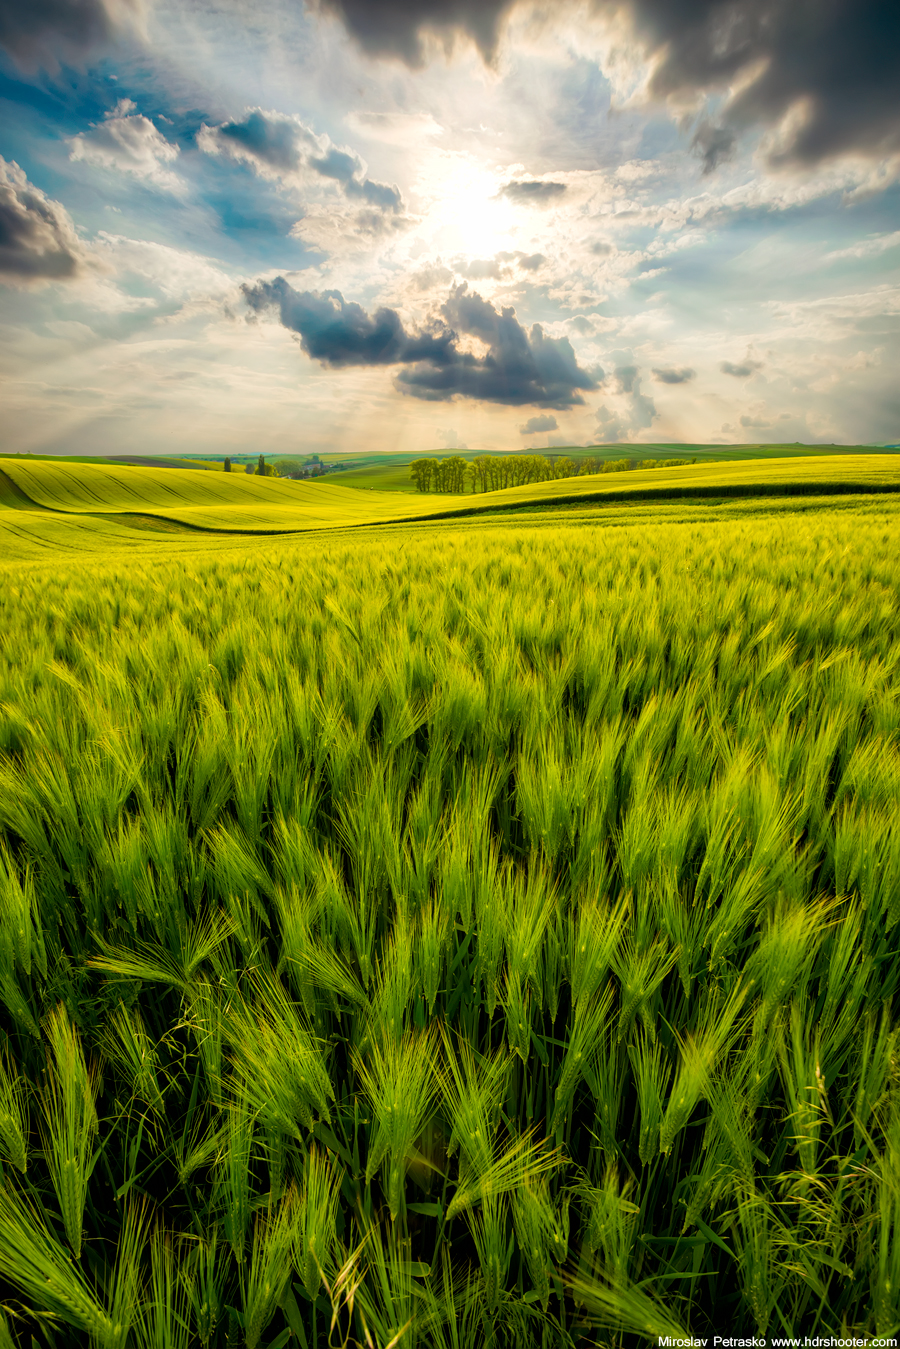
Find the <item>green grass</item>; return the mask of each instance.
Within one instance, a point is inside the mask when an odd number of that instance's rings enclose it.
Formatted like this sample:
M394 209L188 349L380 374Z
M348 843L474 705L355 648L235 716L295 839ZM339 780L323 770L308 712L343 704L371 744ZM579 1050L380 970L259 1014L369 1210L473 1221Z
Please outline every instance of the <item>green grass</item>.
M341 472L339 479L341 485L361 489L410 493L415 492L415 487L410 476L408 461L395 465L390 464L353 468Z
M14 1343L44 1347L367 1345L457 1349L656 1344L657 1335L896 1335L900 1329L900 1078L898 1074L900 697L896 494L832 489L892 487L896 471L878 458L690 470L696 496L602 498L534 489L502 493L507 511L358 529L373 518L369 492L184 472L16 464L9 470L0 593L0 1309ZM290 511L320 527L279 539L222 532L237 518L279 520ZM165 532L156 523L183 517L219 523Z

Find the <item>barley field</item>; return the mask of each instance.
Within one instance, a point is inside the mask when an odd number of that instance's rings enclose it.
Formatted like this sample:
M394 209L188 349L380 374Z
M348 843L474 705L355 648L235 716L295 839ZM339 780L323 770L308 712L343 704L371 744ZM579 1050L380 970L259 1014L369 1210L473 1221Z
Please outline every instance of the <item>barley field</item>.
M0 600L0 1346L184 1349L195 1346L499 1349L650 1345L658 1336L900 1334L900 829L900 568L895 494L577 507L578 511L355 527L362 516L396 509L369 492L341 517L330 485L213 482L213 475L166 470L150 495L121 468L56 472L5 462ZM297 511L272 491L330 502L332 528L272 539L163 529L160 519L233 508L210 492L246 492L235 511ZM189 490L205 498L171 506L158 493Z
M530 509L654 502L757 499L900 493L900 454L841 455L828 455L654 469L651 482L644 473L598 473L560 481L541 482L471 495L362 490L324 481L295 482L247 475L20 458L0 460L0 558L15 559L91 549L105 553L135 545L134 530L207 536L276 535L448 517L458 519Z

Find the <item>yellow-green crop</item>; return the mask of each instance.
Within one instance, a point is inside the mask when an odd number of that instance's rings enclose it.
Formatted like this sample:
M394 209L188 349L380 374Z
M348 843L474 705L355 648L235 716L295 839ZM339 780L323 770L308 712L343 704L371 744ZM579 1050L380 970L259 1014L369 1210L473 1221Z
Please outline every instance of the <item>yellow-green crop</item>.
M2 565L0 699L0 1265L12 1335L58 1345L477 1346L644 1344L658 1335L895 1335L900 1329L900 829L900 622L896 495L702 505L579 507L576 514L336 528L293 537L228 539L130 531L134 544ZM93 518L89 500L15 464L8 480L69 519ZM303 485L248 480L252 509L268 513ZM142 498L141 512L224 511L231 498L170 507ZM114 476L102 478L106 522L129 498ZM229 476L170 472L203 494Z

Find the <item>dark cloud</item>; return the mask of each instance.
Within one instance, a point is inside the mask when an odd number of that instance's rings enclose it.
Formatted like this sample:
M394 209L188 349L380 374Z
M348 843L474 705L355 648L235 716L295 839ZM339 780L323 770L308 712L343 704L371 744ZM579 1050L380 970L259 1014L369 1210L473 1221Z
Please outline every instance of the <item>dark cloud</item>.
M31 184L18 164L0 158L0 275L23 281L42 279L73 279L86 270L86 252L65 209Z
M55 71L61 60L79 63L91 50L104 46L117 36L119 31L140 19L143 8L139 0L0 0L0 45L22 66L33 69L42 66Z
M355 302L345 301L340 292L296 292L282 276L272 281L242 287L249 307L257 313L271 307L277 308L283 325L300 335L302 348L314 359L334 368L374 365L401 365L394 384L400 391L427 401L445 401L458 396L514 406L530 404L560 409L583 403L581 391L597 388L596 378L580 367L569 340L548 338L537 323L528 332L518 321L512 308L497 309L463 284L454 288L430 331L408 332L396 310L381 307L371 316ZM474 338L486 348L483 354L462 347L460 338Z
M203 125L197 137L198 146L207 154L222 155L248 164L265 177L288 178L306 172L338 183L348 198L361 200L380 211L399 213L404 205L398 188L366 177L365 164L354 152L335 146L327 136L319 136L297 117L255 108L248 110L242 119L224 123L215 127Z
M252 310L259 312L269 307L277 307L284 326L300 335L302 348L314 359L334 368L353 366L385 365L426 360L442 362L453 345L454 335L445 329L434 335L407 334L397 311L380 307L372 317L358 304L345 300L339 291L296 292L282 276L272 281L243 286L244 295Z
M900 7L895 0L592 0L598 15L627 14L654 68L648 90L653 97L683 105L701 95L735 89L717 126L702 124L693 144L709 172L731 152L736 134L747 126L777 127L791 113L784 135L769 151L772 163L814 164L848 152L881 157L900 149ZM448 46L461 34L473 40L488 62L494 58L502 19L513 7L512 0L317 0L321 9L335 13L365 50L376 56L395 56L414 66L424 61L423 33L434 33ZM26 13L29 8L18 0L1 0L10 13ZM71 7L57 0L51 7L61 12ZM91 0L87 8L101 10L100 0Z
M848 152L879 156L900 150L900 6L892 0L651 0L630 0L628 10L648 53L656 60L648 92L657 98L683 100L701 93L738 88L725 107L721 125L699 131L697 146L710 168L731 150L730 136L747 126L777 126L792 115L770 152L770 162L811 165ZM611 0L595 0L601 13Z
M228 122L214 128L203 126L198 137L201 147L208 153L227 152L233 157L269 166L280 174L295 172L300 168L303 158L299 142L304 141L304 148L308 148L312 136L302 134L307 130L291 118L274 116L255 109L248 112L243 120Z
M613 246L607 242L601 241L595 241L590 248L591 253L598 256L607 256L611 254L613 250Z
M532 204L539 205L544 204L560 196L566 192L567 188L566 184L553 181L530 180L508 182L501 189L498 195L503 196L519 204Z
M529 418L526 423L519 427L520 435L527 436L538 433L553 431L558 429L558 423L554 415L546 414L541 414Z
M371 206L381 211L399 214L403 207L402 197L397 187L379 182L366 177L359 181L352 178L343 183L347 197L359 197Z
M425 58L423 39L425 32L435 35L448 47L461 35L474 41L486 62L492 61L496 51L501 20L516 0L316 0L320 9L336 14L365 51L376 56L398 57L413 67L422 66Z
M683 368L653 368L652 373L655 379L659 382L671 385L683 384L694 379L697 372L692 368L685 367Z
M763 363L751 360L747 360L739 364L735 364L727 361L722 362L719 367L721 372L738 378L746 378L752 375L756 371L763 367Z
M537 253L526 255L519 253L518 258L519 265L523 270L534 271L539 269L546 260L545 254Z
M704 176L710 174L721 163L733 157L736 140L735 132L726 127L717 127L710 123L703 121L693 136L691 145L694 152L702 159Z

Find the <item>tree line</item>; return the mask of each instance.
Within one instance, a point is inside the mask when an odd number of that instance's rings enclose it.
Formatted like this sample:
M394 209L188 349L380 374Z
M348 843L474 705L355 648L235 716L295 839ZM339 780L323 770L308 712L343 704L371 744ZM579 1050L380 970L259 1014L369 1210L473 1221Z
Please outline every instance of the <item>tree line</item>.
M485 492L583 475L683 466L689 463L688 459L646 460L639 461L627 458L605 461L590 457L578 460L564 455L553 459L541 455L525 454L499 457L482 455L468 461L458 454L442 460L424 458L413 461L408 467L417 491L450 494Z

